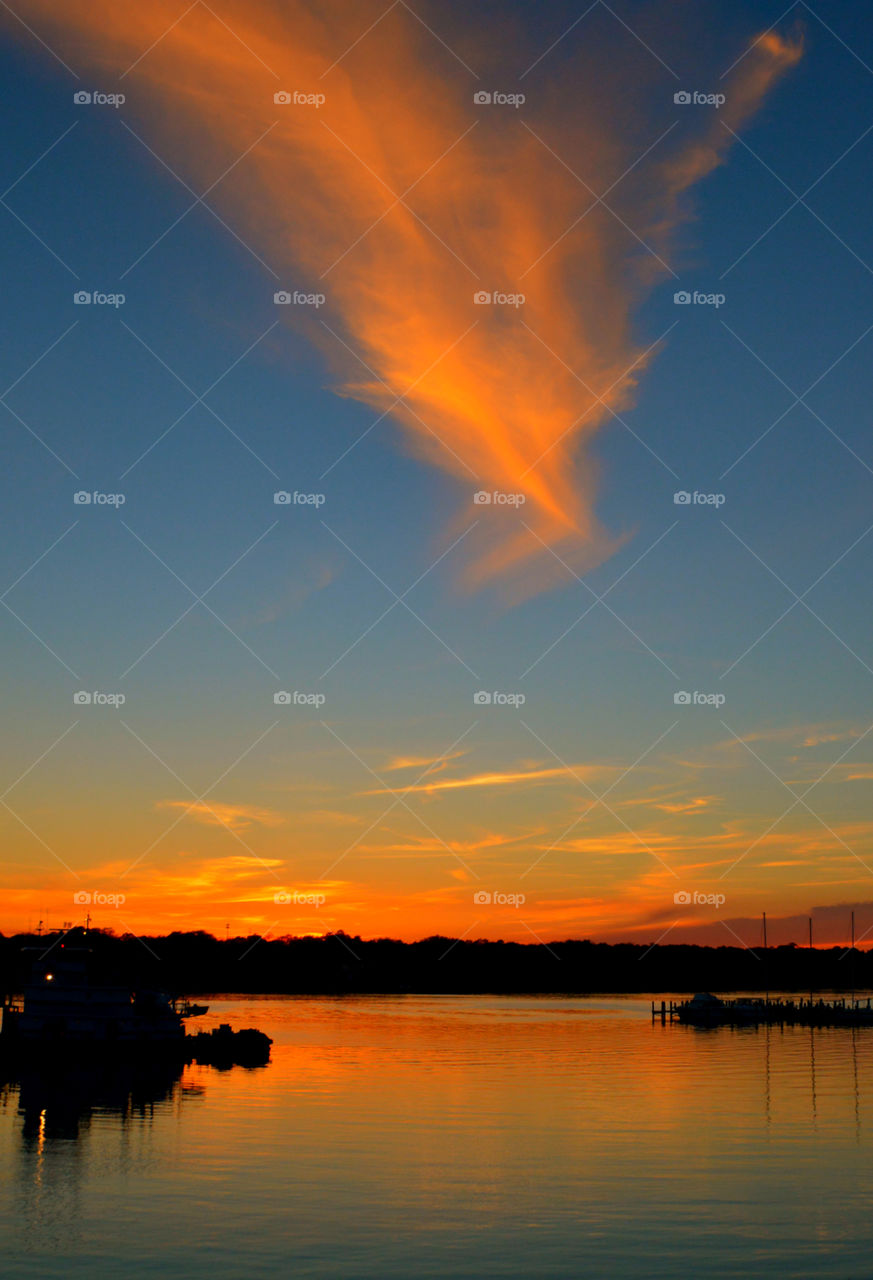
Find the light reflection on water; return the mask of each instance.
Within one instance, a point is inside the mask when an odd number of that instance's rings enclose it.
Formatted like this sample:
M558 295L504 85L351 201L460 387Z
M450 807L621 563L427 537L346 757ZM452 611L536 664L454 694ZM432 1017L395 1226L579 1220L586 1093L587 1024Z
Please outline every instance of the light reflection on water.
M9 1083L0 1096L0 1270L5 1277L314 1277L753 1276L856 1277L872 1275L873 1030L779 1028L702 1030L650 1023L648 1001L480 997L215 1000L204 1024L257 1025L274 1037L273 1062L262 1070L193 1068L167 1073L66 1079L60 1093L50 1077Z

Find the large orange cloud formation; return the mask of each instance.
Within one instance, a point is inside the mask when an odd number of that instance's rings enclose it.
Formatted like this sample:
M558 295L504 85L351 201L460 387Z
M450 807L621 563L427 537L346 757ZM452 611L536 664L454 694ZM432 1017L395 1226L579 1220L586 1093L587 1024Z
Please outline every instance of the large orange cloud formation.
M506 86L527 95L525 106L474 103L476 91L493 91L495 34L481 30L446 30L447 11L351 0L221 0L221 4L158 0L143 5L104 0L31 0L23 14L34 30L78 71L104 75L105 90L124 89L126 121L199 193L211 189L207 199L284 282L324 293L328 302L310 331L332 363L339 390L396 419L415 452L458 477L466 490L457 531L471 522L475 489L525 494L524 523L483 512L474 536L465 543L469 586L500 578L524 590L543 584L543 542L581 570L603 558L613 544L594 516L595 473L585 442L627 405L651 352L633 333L632 318L646 290L665 274L687 191L718 164L736 131L756 108L774 80L799 56L798 47L770 34L756 42L722 85L722 109L697 109L675 126L674 81L650 58L651 82L641 86L639 64L599 66L596 47L564 47L541 65L548 73ZM525 295L524 305L475 303L475 293ZM291 103L273 103L277 90L290 93ZM522 47L514 76L526 66Z

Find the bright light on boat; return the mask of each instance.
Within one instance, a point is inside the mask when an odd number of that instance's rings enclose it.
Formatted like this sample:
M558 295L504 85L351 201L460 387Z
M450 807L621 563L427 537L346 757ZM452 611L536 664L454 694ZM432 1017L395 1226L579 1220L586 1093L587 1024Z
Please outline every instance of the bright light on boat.
M49 981L53 980L53 974L49 973L44 976L46 976L46 980Z

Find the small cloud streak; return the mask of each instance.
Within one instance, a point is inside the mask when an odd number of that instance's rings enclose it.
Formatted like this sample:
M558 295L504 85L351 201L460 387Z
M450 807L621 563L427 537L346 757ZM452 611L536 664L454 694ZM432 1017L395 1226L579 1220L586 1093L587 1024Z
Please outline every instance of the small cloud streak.
M528 840L531 834L511 835L489 832L477 838L468 840L450 839L446 840L436 837L415 837L403 842L375 844L360 844L359 851L363 854L389 857L399 855L420 856L430 854L442 857L454 855L467 855L484 851L501 849ZM463 868L454 868L450 874L466 879L468 874Z
M572 766L482 773L463 778L455 778L420 784L403 789L402 794L421 793L430 794L438 792L471 788L515 786L560 782L567 784L578 784L578 779L589 779L603 776L605 766L573 765ZM391 795L396 793L391 788L378 788L359 793L363 795Z
M384 768L385 772L399 771L416 768L425 770L429 773L440 771L448 766L451 761L458 759L467 754L466 748L438 756L406 756L393 758Z
M685 815L693 813L698 813L710 808L719 802L719 797L709 795L693 797L682 801L655 803L653 807L668 814L679 815Z
M159 808L179 810L199 822L209 825L227 827L234 831L244 830L254 825L269 827L275 827L284 822L284 815L272 810L253 806L240 804L192 802L181 800L165 800L157 803Z

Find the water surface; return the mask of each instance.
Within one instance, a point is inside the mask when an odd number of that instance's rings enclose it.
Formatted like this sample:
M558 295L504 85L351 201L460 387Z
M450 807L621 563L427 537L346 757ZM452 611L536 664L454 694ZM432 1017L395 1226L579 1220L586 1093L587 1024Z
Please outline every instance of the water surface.
M254 1070L193 1067L159 1074L66 1077L60 1090L51 1075L6 1084L0 1103L0 1269L5 1277L343 1277L733 1277L863 1277L873 1275L873 1029L698 1029L651 1024L647 1000L483 997L214 999L201 1027L220 1021L260 1027L275 1039L271 1065Z

